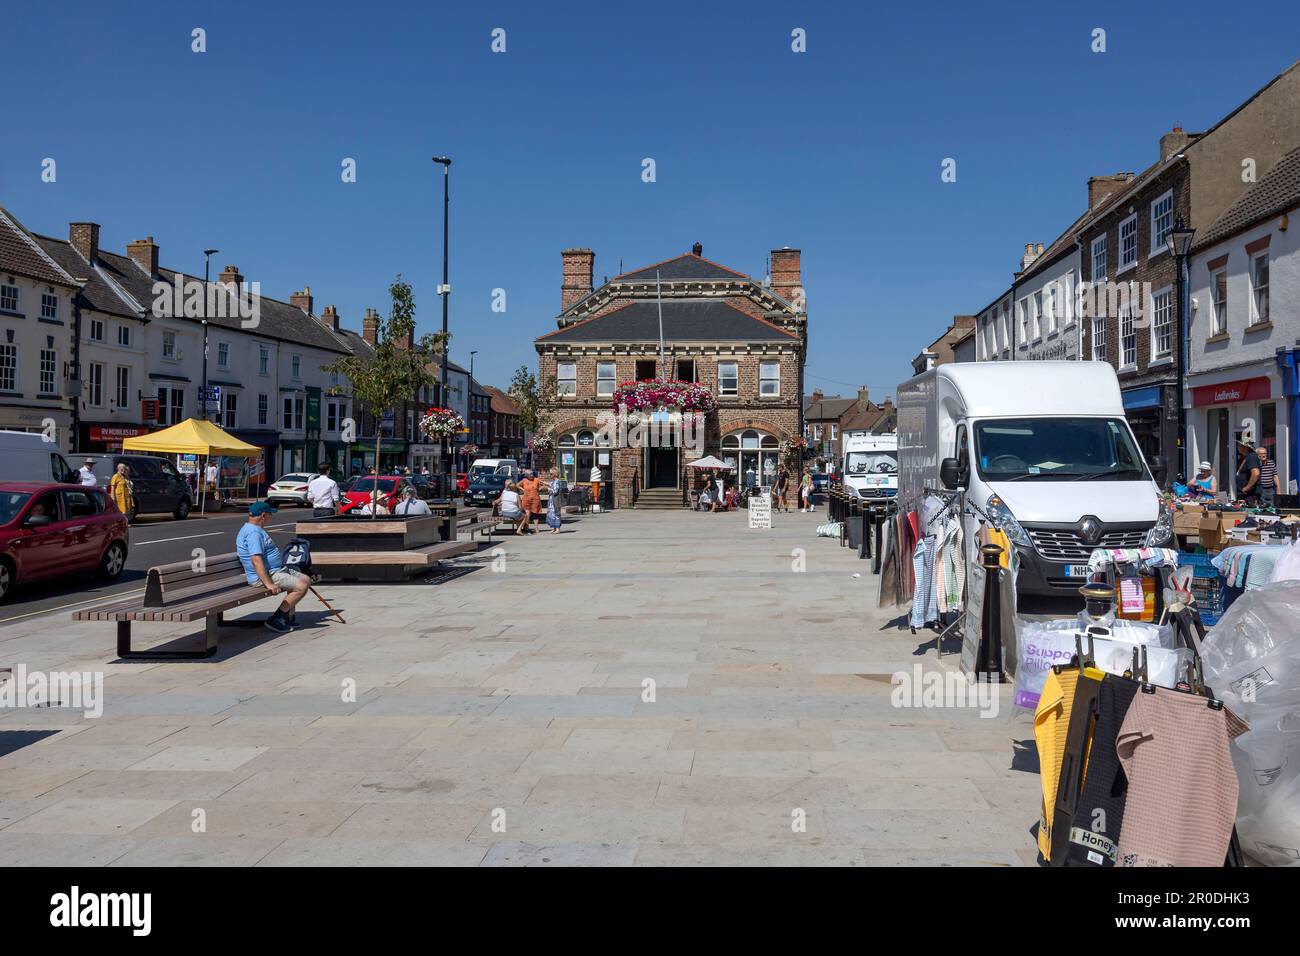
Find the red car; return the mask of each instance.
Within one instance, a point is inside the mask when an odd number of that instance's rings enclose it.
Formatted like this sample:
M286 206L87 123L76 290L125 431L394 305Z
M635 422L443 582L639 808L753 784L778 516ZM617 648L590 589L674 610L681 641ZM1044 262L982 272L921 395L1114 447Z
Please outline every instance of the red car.
M366 476L355 479L343 494L339 510L339 514L345 514L364 505L368 505L378 481L377 503L391 511L395 504L403 498L408 482L403 476L391 475L389 476Z
M94 487L36 482L1 482L0 487L0 602L11 596L16 585L83 571L95 571L106 581L116 580L124 569L128 551L128 521L104 490Z
M468 473L456 473L457 494L456 497L463 497L468 488Z

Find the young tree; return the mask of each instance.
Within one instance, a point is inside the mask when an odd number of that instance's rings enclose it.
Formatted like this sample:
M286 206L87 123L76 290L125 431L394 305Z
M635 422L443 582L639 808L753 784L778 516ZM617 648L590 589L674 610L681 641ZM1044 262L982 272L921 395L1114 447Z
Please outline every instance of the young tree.
M363 405L378 419L384 411L395 410L399 403L414 398L419 391L434 382L429 366L448 344L441 333L428 334L415 338L415 308L411 286L399 275L389 289L393 305L389 316L380 323L373 355L348 355L322 368L325 372L336 373L346 383L330 388L330 394L347 394L358 405ZM379 473L381 429L376 426L375 445L376 480ZM372 512L378 489L377 479L372 494Z
M544 385L539 385L537 378L528 366L522 365L515 371L508 393L520 404L519 420L521 428L528 432L536 433L540 431L542 426L542 414L541 407L543 400L550 397L554 391L555 378L549 378Z

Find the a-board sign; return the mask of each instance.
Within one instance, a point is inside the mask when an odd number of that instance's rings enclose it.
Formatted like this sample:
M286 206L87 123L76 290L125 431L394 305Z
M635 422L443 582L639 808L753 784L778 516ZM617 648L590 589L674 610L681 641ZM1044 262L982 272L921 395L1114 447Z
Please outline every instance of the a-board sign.
M750 494L748 501L748 512L749 528L771 528L771 500L768 496L757 494Z

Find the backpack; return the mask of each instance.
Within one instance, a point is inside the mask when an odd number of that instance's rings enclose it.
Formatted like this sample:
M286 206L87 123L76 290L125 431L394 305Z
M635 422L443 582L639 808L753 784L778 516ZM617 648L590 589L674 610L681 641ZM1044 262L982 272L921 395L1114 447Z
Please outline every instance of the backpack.
M310 544L306 539L295 537L287 545L284 552L284 563L286 568L294 570L311 577L312 571Z

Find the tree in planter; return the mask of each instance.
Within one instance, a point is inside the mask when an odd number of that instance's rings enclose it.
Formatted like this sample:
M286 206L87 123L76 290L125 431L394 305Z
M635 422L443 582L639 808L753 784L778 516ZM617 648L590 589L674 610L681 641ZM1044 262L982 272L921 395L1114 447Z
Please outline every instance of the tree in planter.
M541 434L544 429L542 405L554 397L555 389L555 377L548 377L540 386L537 378L529 367L525 365L520 367L515 371L508 394L520 404L519 422L521 427L526 433Z
M395 410L399 403L410 399L435 380L428 368L447 346L443 333L428 334L415 338L415 308L411 286L402 280L399 275L389 289L393 305L388 318L380 321L373 355L348 355L324 367L323 371L336 374L348 384L331 387L330 394L348 396L376 416L375 455L376 482L371 494L372 513L378 496L378 477L382 437L378 423L384 411Z

